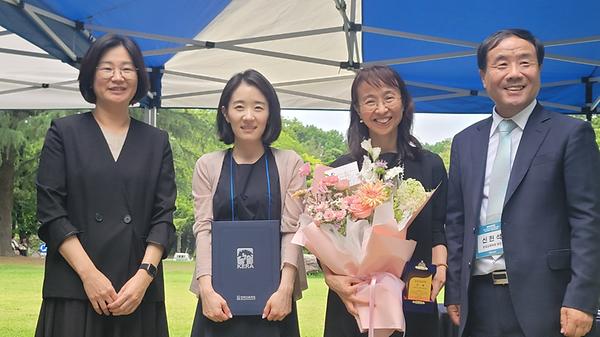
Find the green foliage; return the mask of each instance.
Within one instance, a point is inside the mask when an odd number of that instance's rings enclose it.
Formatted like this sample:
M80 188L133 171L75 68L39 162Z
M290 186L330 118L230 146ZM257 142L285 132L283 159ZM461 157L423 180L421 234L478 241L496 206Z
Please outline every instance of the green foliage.
M595 132L596 137L596 141L599 147L600 145L600 115L595 115L592 119L592 126Z
M194 237L192 231L194 221L193 202L191 191L191 181L196 160L203 154L228 147L219 140L216 133L216 112L212 110L185 109L160 109L157 116L157 127L168 131L173 154L178 194L176 202L177 209L174 215L174 223L181 240L181 251L192 253L194 249ZM15 231L27 236L37 231L35 179L39 156L46 132L52 119L75 113L74 111L13 111L0 112L0 149L11 147L18 149L14 194L15 200L13 215L16 226ZM278 148L295 150L306 161L312 163L329 163L347 151L342 134L336 131L324 131L314 126L304 126L298 119L284 120L281 135L273 145ZM142 119L144 113L139 109L130 109L133 118Z
M448 170L450 162L450 156L451 144L452 140L450 139L446 139L444 140L436 143L432 145L428 144L423 144L423 147L428 150L439 155L442 159L446 168L446 170Z
M216 128L216 112L212 110L180 109L161 109L157 119L157 126L169 132L176 171L176 180L178 192L177 203L177 210L174 215L174 222L182 241L181 246L181 251L194 252L192 228L194 222L193 203L191 192L191 180L196 161L201 155L229 147L218 140ZM345 146L342 136L338 132L332 131L327 132L312 126L304 126L299 121L295 120L284 120L282 130L279 139L272 145L277 148L293 150L300 154L303 160L313 163L330 162L345 151Z
M313 163L331 163L338 157L347 152L347 147L344 141L342 134L335 130L327 131L322 130L312 125L307 126L303 125L300 121L294 118L290 120L284 118L282 128L282 135L276 144L278 144L286 139L286 135L295 140L296 144L283 144L278 147L292 149L302 156L305 161Z
M14 163L15 173L13 195L14 203L12 213L13 233L18 233L23 236L29 236L37 231L35 178L37 170L39 154L43 143L45 133L53 119L73 113L69 111L9 110L0 112L0 163L9 149L17 152L17 157Z

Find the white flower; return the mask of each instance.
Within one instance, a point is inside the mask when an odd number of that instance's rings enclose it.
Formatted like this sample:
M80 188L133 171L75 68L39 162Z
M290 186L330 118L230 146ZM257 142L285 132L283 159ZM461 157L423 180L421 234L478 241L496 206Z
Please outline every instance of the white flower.
M379 147L373 147L371 143L371 138L364 140L361 142L361 146L369 155L373 161L377 160L381 152L381 148Z
M371 154L373 161L377 161L378 158L381 152L381 148L379 147L373 147L372 150Z
M361 146L367 153L371 153L372 149L371 140L370 138L365 140L364 139L361 143Z
M394 178L398 176L403 174L403 167L401 166L397 166L387 170L384 176L384 180L389 180Z
M364 182L374 182L378 178L375 172L374 168L375 168L373 163L370 159L369 157L365 156L363 158L363 163L362 168L360 172L360 176L361 176Z

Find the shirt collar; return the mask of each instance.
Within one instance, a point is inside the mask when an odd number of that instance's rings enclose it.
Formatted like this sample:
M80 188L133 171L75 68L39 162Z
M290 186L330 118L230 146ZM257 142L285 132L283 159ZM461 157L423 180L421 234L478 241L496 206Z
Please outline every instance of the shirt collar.
M537 103L537 99L534 99L530 104L521 111L515 115L511 118L520 129L524 130L527 122ZM494 106L492 114L493 119L491 128L490 133L490 137L495 133L500 122L505 118L499 115L496 111L496 107Z

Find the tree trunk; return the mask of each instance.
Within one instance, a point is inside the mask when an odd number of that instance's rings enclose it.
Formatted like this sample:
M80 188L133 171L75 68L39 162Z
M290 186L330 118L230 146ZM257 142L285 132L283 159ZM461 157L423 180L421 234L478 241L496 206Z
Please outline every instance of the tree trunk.
M5 152L0 152L2 159L0 167L0 256L13 256L14 253L11 247L12 229L12 222L13 194L15 167L15 150L9 146Z

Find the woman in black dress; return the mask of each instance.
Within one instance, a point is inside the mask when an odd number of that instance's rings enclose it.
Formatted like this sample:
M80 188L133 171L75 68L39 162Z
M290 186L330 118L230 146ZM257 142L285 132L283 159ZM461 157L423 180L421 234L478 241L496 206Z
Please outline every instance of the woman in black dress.
M300 337L295 301L301 296L301 290L306 288L306 279L300 247L292 244L291 240L298 227L298 217L302 210L300 203L290 195L304 186L304 179L297 174L303 160L294 152L271 148L270 144L278 138L281 128L280 105L274 89L267 79L255 70L248 70L232 77L226 85L220 98L217 125L220 138L225 144L233 144L232 148L203 155L197 162L193 178L193 191L195 202L196 268L191 289L199 298L192 331L192 337L254 336L259 337ZM211 270L211 238L210 233L213 220L255 220L280 219L281 245L281 279L279 287L268 300L261 316L233 316L224 298L213 289Z
M447 176L441 157L423 149L417 139L410 133L413 120L414 106L405 84L397 72L386 66L372 66L361 70L353 81L351 92L352 104L350 110L351 119L347 134L350 153L343 155L331 165L335 167L356 161L361 166L363 157L366 153L359 144L364 140L370 138L373 146L381 148L380 159L386 161L390 167L400 164L404 165L404 178L414 178L420 181L427 190L431 190L441 183L435 195L412 224L408 231L407 238L415 240L417 244L412 259L417 262L422 261L436 265L437 270L433 278L432 299L434 299L445 282L447 255L444 228ZM355 319L350 313L356 314L356 286L361 281L351 277L334 274L324 266L325 280L330 289L328 295L324 337L342 337L367 336L359 332ZM429 314L405 312L406 324L406 336L430 337L438 335L438 310ZM398 331L391 336L403 336Z
M82 60L79 77L79 87L84 98L95 105L93 111L54 120L47 134L41 154L37 180L39 235L48 248L43 288L43 300L35 337L168 337L161 258L165 258L173 241L175 230L172 221L176 195L172 155L167 133L129 117L128 106L146 96L148 81L142 55L137 45L127 37L108 34L96 40Z

